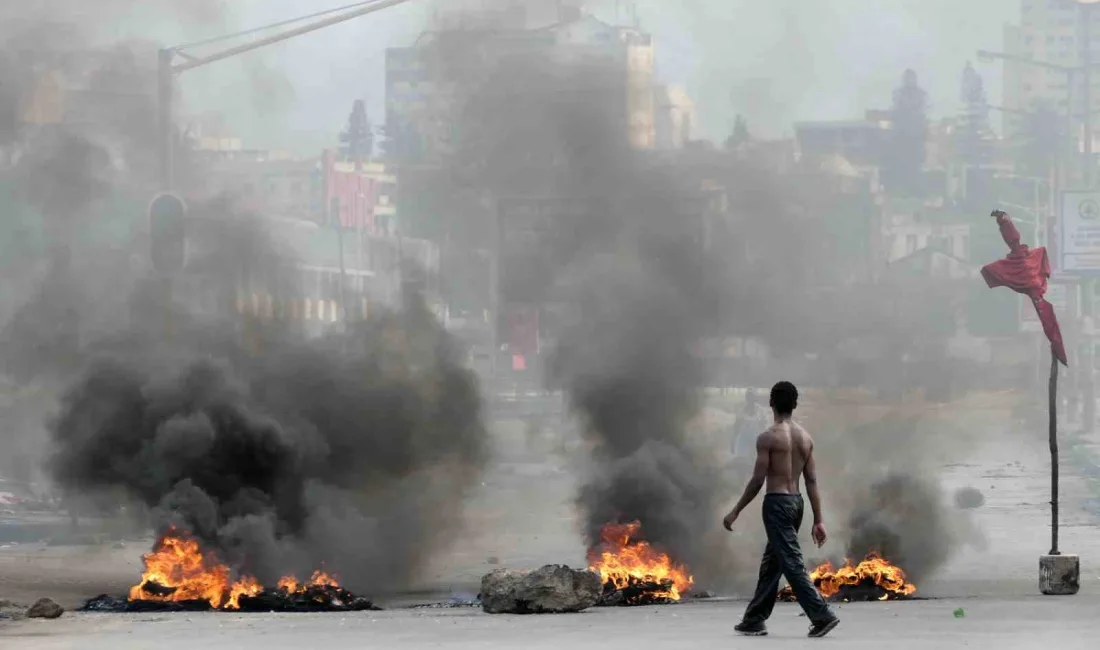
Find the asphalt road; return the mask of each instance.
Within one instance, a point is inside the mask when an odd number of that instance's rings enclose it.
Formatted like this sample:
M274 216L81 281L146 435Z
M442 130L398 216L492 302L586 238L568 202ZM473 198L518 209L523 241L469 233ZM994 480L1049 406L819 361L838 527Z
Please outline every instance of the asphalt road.
M56 621L0 621L0 649L143 649L292 648L296 650L352 648L632 648L788 647L823 643L834 647L903 650L907 648L1095 648L1100 637L1100 531L1094 505L1100 495L1100 484L1086 460L1063 463L1061 550L1082 556L1081 594L1072 597L1046 598L1037 595L1038 556L1049 548L1049 463L1043 436L1007 436L992 422L989 435L963 458L947 463L936 473L947 494L956 487L977 486L985 493L985 505L971 513L973 529L935 576L919 585L924 601L840 605L841 625L828 639L806 639L807 624L795 605L780 604L767 639L738 638L732 630L745 604L742 600L703 601L668 607L598 610L576 615L537 617L488 616L471 609L401 609L410 600L445 599L448 594L472 597L481 574L498 566L532 567L555 561L579 565L584 557L573 502L576 487L568 464L554 460L553 450L524 451L525 439L517 434L488 474L467 513L471 525L459 534L452 549L436 557L406 600L383 600L389 611L346 615L192 614L117 615L68 613ZM69 608L100 592L124 593L140 573L140 557L149 541L114 546L72 547L25 544L0 549L0 597L27 602L49 595ZM759 534L746 530L752 555L758 554ZM1095 444L1100 455L1100 441L1074 441L1080 450ZM746 596L745 590L732 589L729 596ZM966 612L961 619L952 614L960 607Z
M745 603L739 601L705 602L659 607L600 609L573 615L541 616L491 616L472 609L442 610L400 610L343 615L199 614L146 615L75 614L53 621L25 621L0 628L0 646L6 650L67 650L72 649L155 650L280 649L443 648L464 649L505 648L600 650L653 648L698 650L702 648L763 646L767 648L842 647L846 650L990 648L1001 650L1053 648L1064 650L1095 648L1100 632L1100 596L1094 593L1069 597L939 600L839 605L841 624L827 639L806 639L807 624L796 604L780 604L772 621L768 638L741 638L732 631ZM961 619L953 614L959 607L966 612Z

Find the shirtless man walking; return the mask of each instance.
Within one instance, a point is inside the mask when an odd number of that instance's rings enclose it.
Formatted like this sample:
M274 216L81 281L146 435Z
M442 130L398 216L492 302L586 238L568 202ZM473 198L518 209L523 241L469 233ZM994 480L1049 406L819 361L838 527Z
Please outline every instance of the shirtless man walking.
M770 401L775 423L757 438L754 471L739 502L724 518L723 525L729 531L744 509L766 484L766 494L763 505L763 519L768 541L763 555L756 592L741 622L734 629L741 634L752 636L767 635L765 621L770 617L776 601L780 577L784 575L811 623L810 637L823 637L840 623L808 576L798 541L798 533L803 517L804 504L799 489L799 477L804 476L814 519L812 537L819 548L824 544L827 536L822 517L813 452L813 440L803 428L791 420L799 398L796 387L789 382L779 382L771 390Z

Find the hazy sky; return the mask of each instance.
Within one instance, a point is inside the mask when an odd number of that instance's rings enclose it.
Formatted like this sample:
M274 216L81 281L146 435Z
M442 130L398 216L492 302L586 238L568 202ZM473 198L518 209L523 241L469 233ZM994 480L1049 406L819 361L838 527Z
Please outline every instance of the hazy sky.
M934 116L957 112L961 70L978 49L1000 50L1004 23L1018 20L1019 0L636 0L640 21L657 39L659 74L664 82L684 84L698 103L700 136L721 139L738 111L747 115L752 131L767 138L789 134L792 120L857 118L866 107L886 107L905 67L915 68L929 94ZM189 110L225 112L231 129L256 147L291 148L303 154L334 142L355 98L367 99L372 121L381 121L384 96L384 52L387 47L407 45L415 39L433 5L444 5L456 0L414 0L409 3L227 63L187 74L185 86ZM350 0L227 0L232 24L252 26L343 4ZM628 18L628 0L594 0L589 3L599 16ZM1000 103L1000 65L976 62L990 89L991 103ZM207 35L223 27L209 24L190 27L187 36ZM180 32L163 35L166 40L185 37Z

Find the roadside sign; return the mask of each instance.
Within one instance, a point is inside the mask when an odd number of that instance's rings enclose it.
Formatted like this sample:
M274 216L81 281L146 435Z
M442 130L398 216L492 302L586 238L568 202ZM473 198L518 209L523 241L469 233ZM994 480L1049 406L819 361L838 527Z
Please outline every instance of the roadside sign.
M1061 244L1060 249L1061 259L1060 270L1072 275L1100 275L1100 192L1063 192L1062 197L1059 224L1061 231Z

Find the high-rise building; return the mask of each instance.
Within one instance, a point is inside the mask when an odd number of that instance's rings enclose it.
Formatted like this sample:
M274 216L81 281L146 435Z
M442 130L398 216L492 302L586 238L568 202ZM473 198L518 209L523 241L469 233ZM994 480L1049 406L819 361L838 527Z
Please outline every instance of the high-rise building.
M1020 24L1005 26L1005 51L1009 56L1071 68L1083 66L1084 42L1086 25L1083 16L1090 16L1088 27L1089 47L1093 59L1100 60L1100 11L1085 11L1076 0L1019 0L1021 8ZM1004 60L1003 105L1009 110L1004 117L1004 132L1010 136L1019 130L1023 116L1010 111L1030 111L1043 104L1063 115L1069 110L1069 103L1073 101L1075 113L1080 111L1084 77L1078 74L1074 80L1066 71L1012 60ZM1092 80L1093 96L1100 99L1100 74L1094 74Z
M567 60L602 60L620 73L618 83L603 89L620 97L622 122L632 145L643 150L656 147L654 56L652 37L636 28L610 24L574 8L566 8L549 23L543 22L545 16L532 16L517 3L495 21L472 24L441 22L438 29L424 33L412 47L388 49L386 63L386 118L387 154L400 159L431 160L446 148L453 135L453 118L458 84L478 77L509 56L560 56Z

